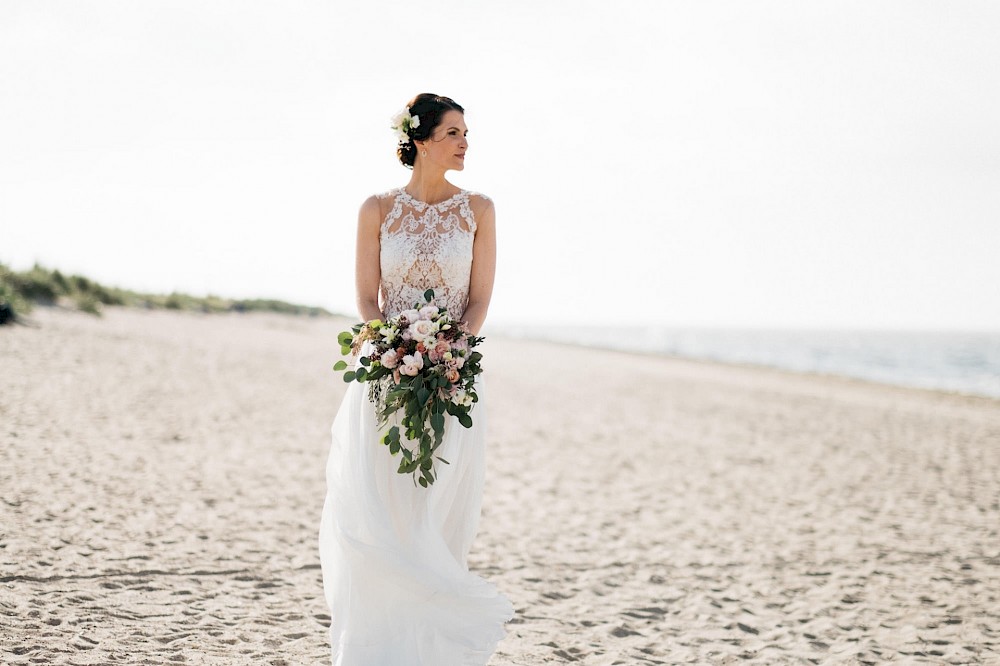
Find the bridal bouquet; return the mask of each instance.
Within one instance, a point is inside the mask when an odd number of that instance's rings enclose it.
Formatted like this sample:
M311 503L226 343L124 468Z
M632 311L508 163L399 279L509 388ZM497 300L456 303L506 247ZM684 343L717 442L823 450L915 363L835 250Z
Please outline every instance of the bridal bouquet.
M358 324L338 336L342 354L359 354L366 343L370 343L355 369L348 369L348 364L341 359L334 366L335 371L344 371L344 381L369 382L369 400L374 403L379 427L384 427L392 414L403 409L401 423L406 441L401 440L400 426L393 425L381 439L393 455L402 454L398 473L411 475L425 488L435 480L433 468L435 458L443 463L449 462L434 454L443 440L446 414L452 415L466 428L473 426L469 411L478 400L474 385L475 377L482 372L480 365L482 354L473 350L484 338L472 335L450 317L447 310L433 305L434 291L428 289L424 295L425 301L384 322L376 320Z

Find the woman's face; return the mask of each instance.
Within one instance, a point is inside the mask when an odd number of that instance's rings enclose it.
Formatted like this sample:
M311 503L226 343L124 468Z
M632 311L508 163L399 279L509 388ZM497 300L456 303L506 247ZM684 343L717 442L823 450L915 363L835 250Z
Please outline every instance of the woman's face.
M420 151L427 150L427 156L420 155L420 159L446 170L463 170L465 154L468 148L467 135L468 130L464 120L464 114L455 110L449 110L442 116L441 121L432 133L428 140L417 143Z

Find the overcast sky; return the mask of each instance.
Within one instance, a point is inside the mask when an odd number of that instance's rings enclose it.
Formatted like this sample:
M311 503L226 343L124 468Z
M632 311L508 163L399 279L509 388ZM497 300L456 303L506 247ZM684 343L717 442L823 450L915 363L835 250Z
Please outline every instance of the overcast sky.
M499 258L492 322L658 322L680 325L1000 329L1000 2L822 2L514 1L330 2L3 0L0 4L0 261L23 269L35 261L132 289L277 297L353 314L353 249L357 209L367 195L405 184L410 173L396 162L388 120L413 94L428 91L451 96L466 107L471 146L465 170L453 182L493 196L498 212Z

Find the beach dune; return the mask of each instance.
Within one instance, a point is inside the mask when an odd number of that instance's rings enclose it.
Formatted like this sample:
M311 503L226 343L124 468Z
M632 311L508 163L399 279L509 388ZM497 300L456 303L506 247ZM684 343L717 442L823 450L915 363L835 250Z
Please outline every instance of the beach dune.
M489 467L482 523L469 563L511 597L518 613L491 664L757 664L1000 663L1000 401L878 385L858 381L496 338L487 331L483 352L489 393ZM324 664L330 661L316 541L329 434L345 384L331 368L338 356L336 336L350 321L266 314L212 315L110 308L102 318L54 308L38 308L27 325L0 329L0 664Z

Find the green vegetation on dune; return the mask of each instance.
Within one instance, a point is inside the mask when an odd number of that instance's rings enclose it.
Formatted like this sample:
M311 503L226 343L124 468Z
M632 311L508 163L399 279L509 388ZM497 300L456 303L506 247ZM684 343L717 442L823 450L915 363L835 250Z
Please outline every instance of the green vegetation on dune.
M7 266L0 264L0 309L5 309L12 317L29 312L34 304L53 305L71 305L82 311L99 315L103 306L112 305L153 309L169 309L217 313L262 311L315 316L332 314L323 308L300 305L272 299L231 299L215 296L198 297L176 292L168 295L142 293L115 287L107 287L85 277L77 275L66 276L57 270L51 270L36 264L29 270L18 272L10 270Z

